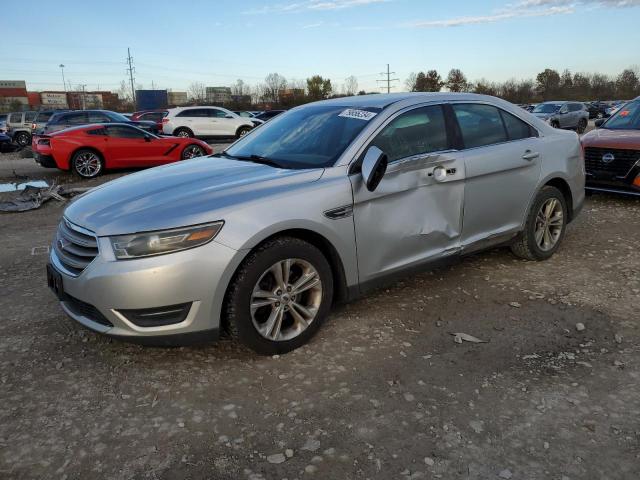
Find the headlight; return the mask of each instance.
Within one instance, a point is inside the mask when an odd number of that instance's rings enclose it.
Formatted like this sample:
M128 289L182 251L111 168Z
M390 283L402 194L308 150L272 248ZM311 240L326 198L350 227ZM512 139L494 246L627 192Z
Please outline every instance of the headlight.
M109 237L116 259L120 260L164 254L188 249L204 245L213 239L223 226L224 222L220 221L213 223L162 231L146 232L135 234Z

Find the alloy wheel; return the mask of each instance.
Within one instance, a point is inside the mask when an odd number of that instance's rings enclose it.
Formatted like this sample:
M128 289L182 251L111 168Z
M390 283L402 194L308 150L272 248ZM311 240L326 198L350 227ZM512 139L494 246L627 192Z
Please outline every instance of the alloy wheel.
M554 248L561 236L564 225L563 205L555 198L549 198L541 206L536 217L535 232L535 240L538 247L543 251L548 251Z
M191 145L187 147L186 147L184 151L183 150L182 158L186 160L186 159L190 159L198 157L203 155L204 153L202 148L196 145Z
M85 152L76 157L75 164L75 168L78 173L79 174L84 177L94 177L100 172L101 168L101 161L99 157L94 153L90 152Z
M316 317L322 301L323 288L319 273L311 263L301 259L290 258L276 262L261 275L252 292L250 310L253 325L261 336L272 341L285 341L290 340L298 336L307 329Z

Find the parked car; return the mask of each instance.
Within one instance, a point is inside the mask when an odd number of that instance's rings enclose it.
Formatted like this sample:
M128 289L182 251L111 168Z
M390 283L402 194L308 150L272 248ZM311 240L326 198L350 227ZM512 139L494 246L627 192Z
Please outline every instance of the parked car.
M81 126L43 135L34 140L33 150L36 162L45 167L71 171L84 178L94 178L108 169L154 166L202 156L213 153L211 147L200 140L174 137L160 137L128 124L109 123Z
M163 133L183 137L211 138L216 137L233 137L240 138L246 134L258 124L252 119L241 117L230 111L221 107L194 106L196 107L178 107L169 109L167 114L163 119Z
M143 120L137 121L128 119L123 115L116 112L105 110L78 110L56 113L50 118L43 130L43 134L49 134L57 131L76 126L100 123L108 124L109 123L117 123L130 125L138 127L151 133L158 133L158 128L156 122Z
M42 110L37 112L31 126L32 136L36 136L43 133L46 125L53 115L57 113L61 113L71 111L69 110Z
M517 256L532 260L546 260L560 247L566 228L584 204L584 181L582 151L577 135L553 128L512 104L493 97L471 94L439 93L411 93L338 98L297 107L268 122L215 156L149 170L128 176L83 195L66 208L51 250L47 281L69 316L94 331L150 343L176 343L215 338L222 327L261 354L285 353L304 344L317 332L335 301L352 298L405 272L448 260L462 254L508 242Z
M157 132L162 132L162 120L167 114L167 109L159 109L157 110L148 110L136 112L130 115L129 119L134 121L138 121L142 120L147 121L152 121L156 123Z
M21 147L14 143L11 138L11 137L5 134L0 132L0 153L7 153L15 151Z
M603 118L606 110L609 106L601 102L589 102L585 104L586 108L589 113L589 119L594 119Z
M31 132L32 123L36 116L37 112L33 111L27 111L23 112L13 112L8 115L6 125L6 133L11 137L14 142L23 147L29 145L31 141L32 130Z
M626 104L617 112L609 118L596 121L596 129L583 136L581 141L585 152L586 187L588 190L621 193L640 196L640 96L634 100Z
M264 111L254 116L256 117L253 118L264 121L265 122L285 112L285 110L267 110L269 111Z
M7 120L8 114L0 114L0 133L6 133L7 127L6 122L7 124Z
M253 118L255 116L252 112L248 111L234 111L235 114L241 117L249 118Z
M605 113L605 117L609 117L613 115L619 111L624 105L624 102L618 102L620 103L615 103L606 109Z
M555 101L548 101L537 105L531 113L556 128L567 129L572 129L579 133L583 133L588 125L589 114L584 104L579 102Z

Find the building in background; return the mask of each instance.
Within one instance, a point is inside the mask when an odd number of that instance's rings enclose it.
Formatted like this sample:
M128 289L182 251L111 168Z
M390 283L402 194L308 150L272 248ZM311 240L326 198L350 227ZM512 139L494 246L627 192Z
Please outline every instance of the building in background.
M29 108L29 103L27 90L25 81L17 80L0 80L0 111L25 110Z
M100 109L104 108L103 103L103 98L102 94L94 92L67 92L67 102L70 109Z
M206 87L206 99L207 103L219 104L223 105L231 102L232 98L231 87Z
M185 92L167 91L168 102L168 106L172 107L174 106L178 106L187 105L188 101L187 93Z
M65 109L69 108L67 100L67 92L53 91L44 91L40 93L41 100L41 104L43 108L54 109Z
M168 104L168 94L167 90L136 90L136 110L150 110L167 108Z

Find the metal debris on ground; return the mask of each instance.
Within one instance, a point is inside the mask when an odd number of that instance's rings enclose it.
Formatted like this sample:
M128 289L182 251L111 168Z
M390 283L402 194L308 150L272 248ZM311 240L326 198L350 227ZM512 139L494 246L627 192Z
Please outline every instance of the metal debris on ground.
M454 336L454 341L457 343L463 343L463 341L474 343L488 343L488 342L480 339L471 335L464 333L452 333L450 334Z
M45 184L36 186L28 184L32 182L27 182L26 186L16 195L8 200L4 201L0 201L0 212L19 212L37 209L43 204L52 199L62 202L66 202L68 197L72 197L78 194L83 193L91 189L90 187L76 188L66 188L62 186L54 185L50 186L44 182L41 182Z

